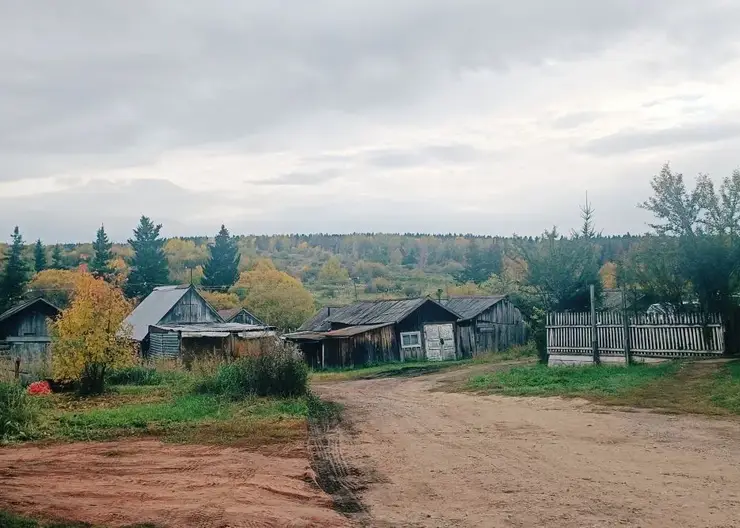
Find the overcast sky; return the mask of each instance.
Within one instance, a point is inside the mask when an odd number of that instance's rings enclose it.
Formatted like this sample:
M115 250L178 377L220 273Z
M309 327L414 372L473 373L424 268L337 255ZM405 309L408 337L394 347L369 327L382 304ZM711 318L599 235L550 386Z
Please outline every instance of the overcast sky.
M90 240L102 222L115 240L126 239L142 213L163 224L165 235L213 234L223 222L235 233L399 231L536 234L555 224L565 231L576 225L586 190L597 212L597 224L607 233L644 232L649 217L634 206L649 196L649 179L667 162L691 179L701 171L719 179L740 165L740 5L738 0L223 0L193 1L171 0L0 0L0 239L6 239L17 223L28 240L40 237L49 242Z

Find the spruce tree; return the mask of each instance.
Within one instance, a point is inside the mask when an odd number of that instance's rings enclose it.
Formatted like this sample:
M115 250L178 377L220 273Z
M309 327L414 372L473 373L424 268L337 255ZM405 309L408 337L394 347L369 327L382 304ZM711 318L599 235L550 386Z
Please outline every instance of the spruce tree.
M52 253L52 259L51 268L58 270L66 269L63 259L62 250L61 252L61 248L58 244L53 247Z
M142 216L139 224L134 231L134 238L128 240L135 253L131 261L131 271L128 277L125 292L130 297L143 297L149 294L157 286L169 283L167 259L163 249L165 240L160 237L161 224L155 225L147 216Z
M113 257L111 250L113 245L109 240L102 224L96 235L96 239L93 244L94 254L89 267L92 274L100 278L108 278L113 274L113 269L110 264Z
M34 250L35 271L38 273L48 268L48 262L47 258L46 251L40 239L38 239L35 245Z
M204 274L201 284L204 286L225 291L237 281L239 277L238 267L240 259L240 255L234 238L230 236L229 231L222 224L221 229L215 239L214 244L209 245L210 257L206 263L203 270Z
M12 241L0 282L0 311L4 311L17 303L22 299L26 285L29 279L30 266L23 258L23 240L16 225L12 235Z

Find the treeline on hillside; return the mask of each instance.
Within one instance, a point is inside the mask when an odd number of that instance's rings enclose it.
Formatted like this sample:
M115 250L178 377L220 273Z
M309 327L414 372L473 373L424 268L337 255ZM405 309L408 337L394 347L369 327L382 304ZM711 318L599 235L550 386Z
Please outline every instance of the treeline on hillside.
M487 237L467 235L388 234L232 236L224 226L216 237L161 238L160 226L143 216L127 244L110 244L101 226L93 243L47 247L40 241L26 246L16 228L11 245L3 251L5 262L0 283L0 302L6 306L25 295L61 295L70 289L62 275L84 264L94 273L120 285L130 297L141 298L157 285L190 282L200 285L217 307L245 306L272 325L294 329L318 304L341 304L356 298L431 296L439 297L463 294L507 294L513 297L533 327L538 329L547 310L587 310L589 285L595 284L599 300L603 289L619 287L628 291L632 309L641 310L654 303L662 303L670 310L703 309L733 316L740 283L737 279L740 215L740 172L736 171L717 188L706 176L699 177L693 189L688 189L681 174L673 173L667 164L652 180L653 195L641 206L655 215L652 235L602 237L595 226L595 212L587 202L582 209L583 225L578 231L562 235L554 228L537 237Z

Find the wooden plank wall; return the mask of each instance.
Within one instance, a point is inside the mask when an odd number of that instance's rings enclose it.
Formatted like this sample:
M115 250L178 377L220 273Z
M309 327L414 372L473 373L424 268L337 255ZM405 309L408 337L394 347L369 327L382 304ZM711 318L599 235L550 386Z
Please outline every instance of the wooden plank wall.
M646 315L628 316L629 334L632 354L637 357L664 358L672 358L714 356L723 354L725 349L724 338L724 328L720 316L716 314ZM547 350L549 355L590 355L592 351L592 329L590 313L550 313L547 317ZM618 312L597 313L597 336L599 351L602 356L624 356L624 326L623 315Z
M510 301L502 301L482 313L475 319L459 326L459 334L458 345L459 353L464 357L473 357L483 353L504 351L515 345L523 345L526 341L526 333L525 324L520 311Z

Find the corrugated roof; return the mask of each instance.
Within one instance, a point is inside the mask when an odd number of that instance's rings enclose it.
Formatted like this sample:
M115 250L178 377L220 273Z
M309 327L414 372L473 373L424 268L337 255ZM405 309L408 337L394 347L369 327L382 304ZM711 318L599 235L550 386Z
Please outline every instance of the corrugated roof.
M318 341L329 338L343 338L350 337L391 325L395 323L382 323L373 325L357 325L330 331L300 331L284 335L283 337L290 340L313 340Z
M351 325L371 325L385 323L395 323L400 321L426 302L434 302L427 298L417 298L415 299L368 301L361 301L342 308L333 309L327 318L329 322Z
M150 325L155 325L160 322L175 305L187 292L190 286L164 286L155 288L134 310L126 319L123 323L132 326L133 339L137 341L142 341L148 333Z
M23 302L19 304L0 314L0 321L8 319L13 316L29 308L38 303L45 305L49 310L54 312L57 314L62 311L57 307L45 299L40 297L27 301Z
M241 312L242 308L232 308L234 309L218 310L219 317L220 316L224 321L228 321L227 322Z
M454 297L442 301L442 304L449 309L459 314L461 320L471 319L478 316L478 315L506 298L503 294L498 296L468 296Z
M179 332L183 338L210 337L227 337L231 334L236 334L240 337L247 339L253 339L263 337L275 336L274 327L236 323L184 323L181 324L151 325L151 328L173 332Z

